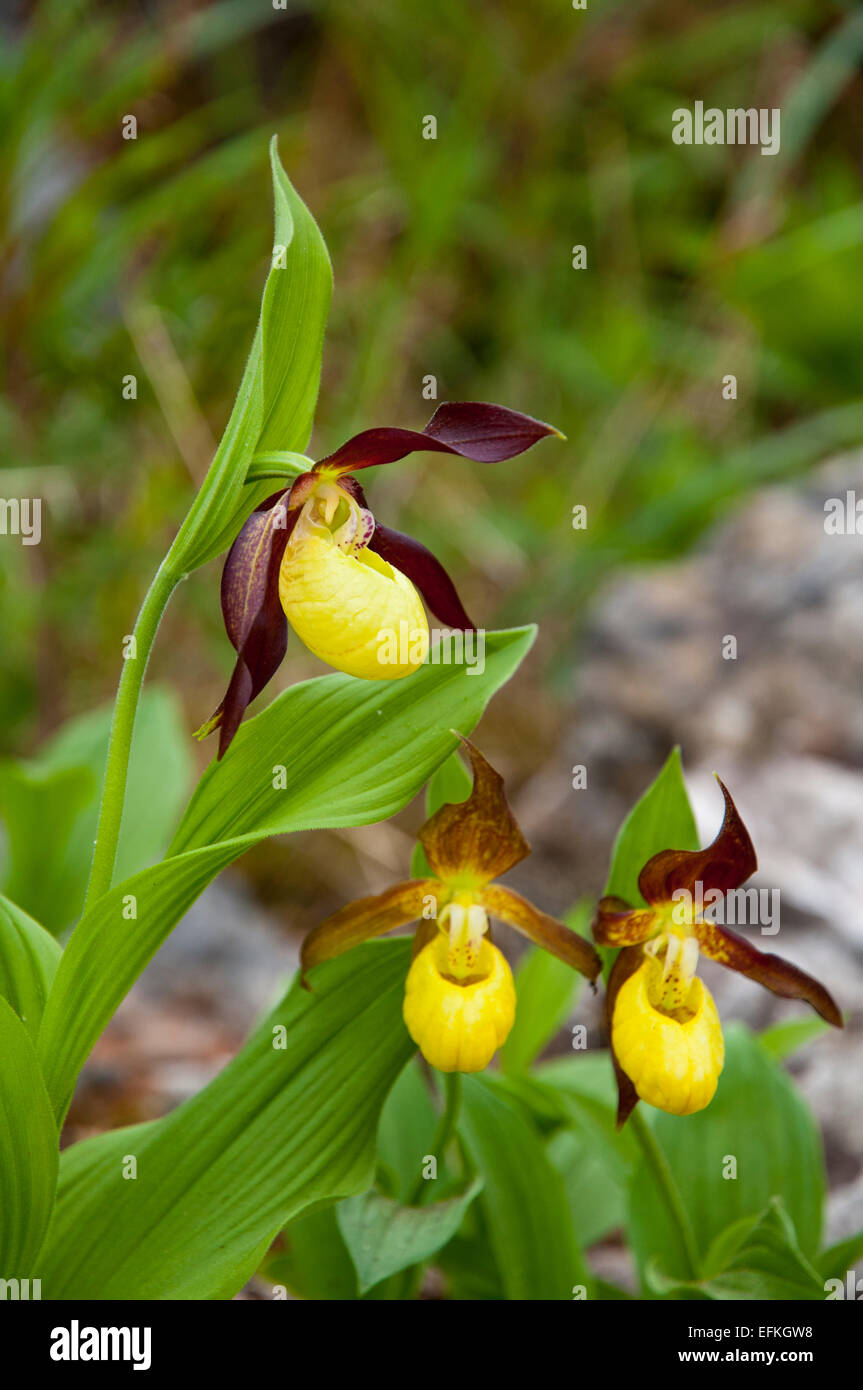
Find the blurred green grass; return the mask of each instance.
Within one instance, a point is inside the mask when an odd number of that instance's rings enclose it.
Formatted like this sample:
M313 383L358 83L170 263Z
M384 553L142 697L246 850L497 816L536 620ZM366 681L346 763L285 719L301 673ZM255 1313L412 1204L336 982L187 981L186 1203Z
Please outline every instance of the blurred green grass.
M863 18L858 8L825 0L590 2L584 13L559 0L458 1L288 0L284 11L242 2L129 6L44 0L6 21L0 64L3 377L0 407L1 496L43 496L47 511L38 548L0 537L0 752L27 752L62 720L110 694L140 594L185 508L227 417L254 326L271 241L266 139L277 129L286 167L323 228L337 279L313 452L328 453L352 430L386 422L421 426L434 405L422 398L423 377L436 376L439 399L494 399L552 421L569 437L495 469L420 458L375 475L368 491L383 520L418 534L452 567L469 606L488 625L540 618L549 685L570 686L575 634L592 592L614 569L686 551L712 521L762 483L792 478L863 437L858 334L863 311L861 168ZM231 660L218 613L216 566L185 585L169 617L157 670L179 682L196 722L208 712ZM772 159L751 148L674 146L670 113L697 100L717 106L782 106L782 152ZM738 376L738 401L721 400L724 374ZM588 246L588 270L571 269L573 244ZM588 530L572 531L574 504L588 506ZM138 140L121 139L124 115L137 115ZM122 399L125 374L138 376L137 401ZM437 117L438 140L421 139L422 118Z

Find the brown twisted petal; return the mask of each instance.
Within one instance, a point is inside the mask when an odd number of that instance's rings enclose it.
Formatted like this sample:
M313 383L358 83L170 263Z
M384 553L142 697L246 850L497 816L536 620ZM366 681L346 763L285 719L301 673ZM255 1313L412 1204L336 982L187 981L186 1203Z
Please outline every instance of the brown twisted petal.
M605 1008L607 1032L618 1091L617 1129L622 1128L638 1102L639 1098L634 1085L619 1063L614 1049L612 1023L617 996L624 983L641 965L644 958L641 946L627 946L620 951L614 963L607 982Z
M358 469L396 461L413 452L443 452L482 462L502 461L523 452L544 437L560 433L553 427L526 415L494 404L473 402L458 402L442 404L422 431L385 427L366 430L353 437L332 454L315 465L315 472L352 472Z
M721 828L715 840L703 850L693 852L673 850L662 851L649 860L639 875L639 890L648 904L668 903L676 891L683 890L694 893L696 882L701 882L705 893L711 890L726 892L739 886L755 872L757 865L755 851L748 833L724 784L717 778L725 799L725 814Z
M592 933L598 944L608 946L625 946L646 941L656 930L655 912L651 909L633 908L621 898L606 895L599 901L592 925Z
M464 802L444 805L421 827L418 837L433 873L446 882L467 876L477 883L487 883L501 875L529 854L530 849L507 803L502 779L470 740L461 738L471 760L474 777L471 793Z
M221 605L227 634L237 653L237 660L225 697L214 714L197 734L203 737L220 728L218 758L222 757L232 742L247 707L269 681L283 659L287 648L287 622L278 596L278 573L286 543L299 513L286 507L288 492L280 492L271 497L250 515L233 544L225 562L221 584Z
M602 963L598 954L589 942L557 920L536 908L522 896L503 886L494 884L484 888L479 898L488 913L515 928L537 945L558 958L593 982L601 972Z
M842 1028L843 1022L839 1009L829 992L816 980L792 964L773 954L761 952L742 937L726 928L710 922L695 923L693 928L700 947L709 958L753 980L781 997L802 1000L810 1004L821 1017L834 1026Z
M441 886L435 879L414 879L399 883L381 893L356 900L321 922L306 936L301 949L302 984L308 989L305 977L308 971L320 963L338 957L362 942L421 918L428 897L438 898Z

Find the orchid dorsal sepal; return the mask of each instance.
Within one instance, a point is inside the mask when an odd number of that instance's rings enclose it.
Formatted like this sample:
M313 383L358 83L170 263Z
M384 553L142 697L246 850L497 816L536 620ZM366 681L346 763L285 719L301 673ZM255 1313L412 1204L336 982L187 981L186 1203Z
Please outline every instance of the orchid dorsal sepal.
M442 880L457 881L467 877L479 887L489 883L513 867L530 853L530 849L508 805L503 780L471 742L453 730L460 739L470 759L473 772L473 787L465 802L443 805L421 828L418 837L432 871Z
M665 850L653 856L639 874L639 891L648 904L671 902L676 892L685 891L692 893L699 881L704 891L726 892L741 886L757 870L757 859L751 839L727 788L717 775L716 779L723 794L725 805L723 821L715 839L705 848L699 851Z

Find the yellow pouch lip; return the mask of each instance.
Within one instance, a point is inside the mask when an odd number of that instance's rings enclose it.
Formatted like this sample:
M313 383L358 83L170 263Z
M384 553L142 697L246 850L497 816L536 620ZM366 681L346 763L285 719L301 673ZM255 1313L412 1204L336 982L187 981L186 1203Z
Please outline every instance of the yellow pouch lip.
M288 621L311 652L334 668L363 679L400 679L417 671L428 648L429 624L419 595L409 579L367 547L349 554L339 549L327 534L307 534L286 547L279 574L279 597ZM391 633L395 644L396 659L380 659L387 651L385 635ZM398 639L403 630L411 636L403 650Z
M612 1041L617 1062L633 1084L640 1099L672 1114L690 1114L702 1109L712 1100L724 1062L724 1043L720 1021L711 993L698 977L694 977L687 1002L692 1014L683 1021L656 1008L650 998L651 972L657 963L649 957L622 985L616 998L611 1027Z
M482 941L475 974L468 981L457 981L445 973L448 962L448 938L440 932L417 955L412 963L406 982L403 1016L410 1035L430 1064L443 1071L477 1072L484 1069L507 1037L514 1022L516 1002L512 973L503 953L486 939Z

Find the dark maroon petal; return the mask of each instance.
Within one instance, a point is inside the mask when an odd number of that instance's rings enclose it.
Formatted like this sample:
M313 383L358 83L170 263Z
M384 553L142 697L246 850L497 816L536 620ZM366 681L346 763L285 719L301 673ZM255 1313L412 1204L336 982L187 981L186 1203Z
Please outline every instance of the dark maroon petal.
M288 510L286 491L270 498L248 518L229 552L222 575L221 600L226 631L238 655L234 671L224 699L212 717L197 733L202 738L219 727L220 735L218 758L222 757L231 743L248 705L267 684L283 659L287 646L287 622L279 600L278 577L285 546L299 514L299 510Z
M712 922L698 922L693 928L701 949L711 959L751 979L781 997L804 1000L826 1021L836 1027L843 1027L841 1012L829 992L816 980L789 962L774 954L761 952L744 938L724 927Z
M725 799L725 816L720 830L715 840L702 851L665 850L650 859L639 875L639 889L647 904L670 902L675 891L684 890L693 893L697 882L701 882L704 894L712 890L726 892L740 886L756 871L757 863L754 847L727 788L718 780Z
M397 531L377 525L368 547L409 578L419 591L433 614L449 628L459 630L472 630L474 626L463 607L453 583L444 567L428 549L416 540Z
M218 758L222 758L233 740L247 707L269 681L283 660L287 649L288 627L278 596L278 567L271 593L268 589L267 601L259 610L239 654L221 710Z
M240 652L264 598L271 557L277 555L276 569L280 563L286 541L299 514L286 508L287 492L283 490L269 498L248 517L228 553L221 578L221 605L226 631L235 649Z
M644 954L640 945L624 947L619 953L610 972L606 988L606 1025L618 1092L617 1128L621 1129L639 1100L634 1084L620 1065L614 1049L612 1025L615 1005L620 989L626 981L642 964Z
M467 402L454 402L441 405L423 432L448 446L461 455L477 461L496 462L513 457L527 450L544 437L552 435L563 437L554 427L521 413L494 404Z
M492 404L469 402L442 404L422 431L383 427L364 431L349 440L335 452L315 465L315 472L349 472L398 460L413 452L426 451L453 454L476 461L495 462L510 458L525 451L542 438L559 432L552 427L523 414Z

